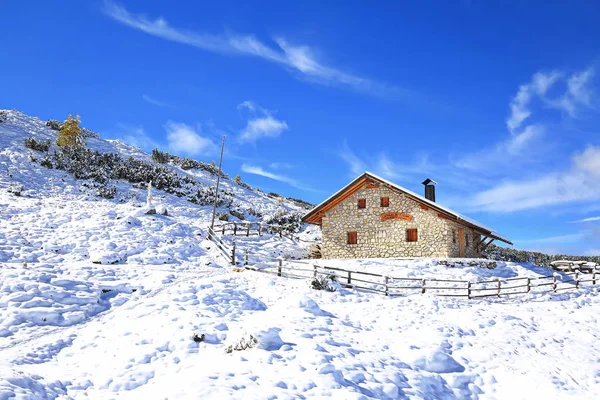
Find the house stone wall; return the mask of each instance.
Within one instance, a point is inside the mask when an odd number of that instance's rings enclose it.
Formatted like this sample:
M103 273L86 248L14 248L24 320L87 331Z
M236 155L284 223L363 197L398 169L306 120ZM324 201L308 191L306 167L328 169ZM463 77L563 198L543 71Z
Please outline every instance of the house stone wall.
M376 188L363 187L327 212L322 220L323 245L322 250L323 258L364 258L387 257L459 257L458 229L462 228L465 232L465 257L479 257L475 247L476 241L480 240L480 235L473 230L450 220L439 217L437 212L430 208L426 211L420 204L402 193L381 185ZM396 212L409 214L413 217L411 221L399 220L381 221L381 213ZM407 229L415 227L418 231L418 242L407 242ZM347 244L347 232L357 231L357 244ZM381 207L381 197L389 197L389 207ZM358 209L358 199L366 199L366 208Z

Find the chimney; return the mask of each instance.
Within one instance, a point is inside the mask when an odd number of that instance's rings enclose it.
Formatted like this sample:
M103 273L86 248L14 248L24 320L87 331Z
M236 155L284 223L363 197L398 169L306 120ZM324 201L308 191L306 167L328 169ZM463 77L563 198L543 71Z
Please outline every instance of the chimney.
M435 186L437 182L429 178L422 182L422 184L425 185L425 198L433 202L437 201L436 200L435 195Z

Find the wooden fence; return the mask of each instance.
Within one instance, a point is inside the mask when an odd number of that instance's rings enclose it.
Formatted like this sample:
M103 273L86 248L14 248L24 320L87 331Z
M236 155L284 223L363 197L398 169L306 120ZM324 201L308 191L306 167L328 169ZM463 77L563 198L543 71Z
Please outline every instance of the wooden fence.
M215 233L219 233L223 236L229 234L236 236L261 236L266 233L277 235L281 238L285 237L293 241L301 241L314 243L314 241L303 240L287 231L287 226L265 224L258 222L225 222L215 226L213 230Z
M470 299L507 296L537 292L552 292L557 293L568 290L578 289L584 286L596 285L600 278L596 276L600 269L596 268L585 274L579 271L555 273L546 276L530 277L497 278L478 281L469 281L449 279L406 277L394 277L375 273L323 266L312 262L300 260L290 260L254 254L245 249L242 256L236 253L235 241L229 248L209 227L209 237L215 244L221 255L226 258L232 266L241 266L245 269L285 277L310 279L320 276L334 276L343 287L375 292L390 296L402 296L412 294L423 294L427 293L445 297L462 297Z

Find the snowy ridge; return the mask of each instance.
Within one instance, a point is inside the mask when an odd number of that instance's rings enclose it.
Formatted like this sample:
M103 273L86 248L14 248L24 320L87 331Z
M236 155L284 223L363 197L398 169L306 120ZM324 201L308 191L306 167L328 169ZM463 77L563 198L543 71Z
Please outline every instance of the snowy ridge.
M234 272L205 236L211 209L156 189L153 201L159 214L146 215L146 191L123 181L115 182L119 193L113 200L98 198L64 171L47 169L32 161L23 144L24 138L53 139L55 134L39 120L10 110L6 122L0 122L0 398L39 399L167 399L339 398L344 399L468 399L595 398L600 388L598 313L600 302L597 286L563 294L531 294L512 298L469 301L422 295L392 298L365 292L342 289L333 293L311 290L306 282L249 272ZM405 276L442 275L460 280L542 274L547 271L527 264L505 263L491 270L468 266L448 268L428 260L319 260L332 266ZM236 238L238 245L260 255L297 257L306 256L306 243L266 234L262 237ZM240 208L253 207L265 215L281 210L299 209L293 202L280 202L226 180L223 184ZM150 155L120 142L88 139L88 146L150 161ZM212 184L215 177L206 172L170 167L205 184ZM319 239L319 232L310 226L299 234L308 241ZM252 343L249 349L226 353L230 344ZM24 185L21 197L11 192L12 185Z

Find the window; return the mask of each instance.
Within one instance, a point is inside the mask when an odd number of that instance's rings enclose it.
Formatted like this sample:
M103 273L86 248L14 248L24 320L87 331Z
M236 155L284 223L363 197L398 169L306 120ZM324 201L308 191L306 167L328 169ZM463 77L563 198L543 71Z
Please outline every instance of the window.
M381 197L381 207L389 207L389 197Z
M407 229L407 242L417 242L418 240L418 233L417 229Z
M357 244L357 232L355 231L353 232L348 232L347 235L347 243L350 244Z
M362 209L366 208L366 199L359 199L358 202L358 208L360 209Z

